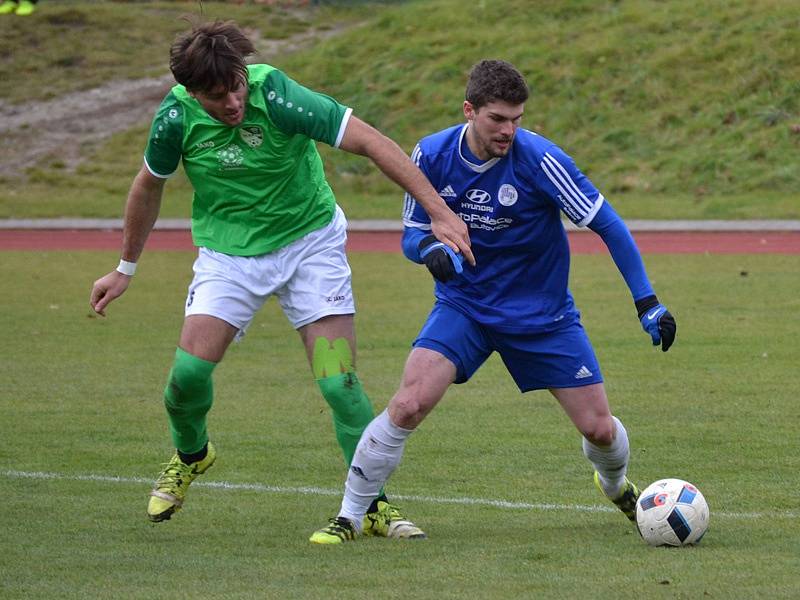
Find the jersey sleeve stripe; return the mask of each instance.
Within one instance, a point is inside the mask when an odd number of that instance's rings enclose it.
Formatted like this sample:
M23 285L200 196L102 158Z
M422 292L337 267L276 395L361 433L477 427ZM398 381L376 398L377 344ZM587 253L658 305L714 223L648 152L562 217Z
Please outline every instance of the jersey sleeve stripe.
M419 168L420 161L422 154L421 148L418 143L412 152L410 157L412 161Z
M403 226L411 228L419 229L423 231L431 231L431 225L427 223L421 223L416 221L412 221L407 219L403 219Z
M410 218L414 210L416 203L416 201L407 191L404 195L404 204L402 216L404 222Z
M549 153L545 153L541 166L547 176L563 195L564 201L569 203L579 214L585 216L587 212L591 211L593 203L587 198L575 183L561 164L556 160Z
M333 147L338 149L340 145L345 133L346 128L353 111L353 109L348 107L346 110L341 122L340 127Z
M410 220L416 205L416 200L412 195L406 192L404 196L404 201L403 218L404 222ZM420 161L422 154L421 148L419 144L416 144L410 156L411 161L419 168Z

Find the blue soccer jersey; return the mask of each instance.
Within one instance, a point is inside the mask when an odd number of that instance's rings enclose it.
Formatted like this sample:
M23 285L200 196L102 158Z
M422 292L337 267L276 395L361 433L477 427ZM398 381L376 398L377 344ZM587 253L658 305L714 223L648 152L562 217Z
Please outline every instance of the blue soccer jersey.
M435 292L438 300L452 305L478 322L502 332L548 332L574 322L580 317L568 288L570 257L568 242L561 220L562 212L579 227L590 225L605 199L568 155L551 141L528 130L518 129L507 156L481 162L469 152L465 136L468 125L458 125L422 139L412 153L412 159L421 169L449 207L467 223L477 266L464 265L464 273L445 284L437 282ZM406 194L403 218L406 228L430 230L430 219L414 198Z

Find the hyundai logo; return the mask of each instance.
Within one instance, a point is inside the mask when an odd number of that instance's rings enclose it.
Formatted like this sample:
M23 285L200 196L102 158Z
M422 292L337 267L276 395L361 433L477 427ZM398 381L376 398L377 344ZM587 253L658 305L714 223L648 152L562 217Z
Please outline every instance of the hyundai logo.
M491 199L491 195L487 192L483 190L477 189L470 189L465 195L467 200L474 203L479 204L483 204L488 203Z

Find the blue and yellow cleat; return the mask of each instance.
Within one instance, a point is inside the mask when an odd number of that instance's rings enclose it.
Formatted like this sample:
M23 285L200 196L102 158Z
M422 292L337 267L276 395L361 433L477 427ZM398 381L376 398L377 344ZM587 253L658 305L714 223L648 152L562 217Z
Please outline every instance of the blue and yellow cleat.
M363 522L363 533L367 536L375 536L399 539L427 539L426 533L401 514L399 507L380 499L377 503L378 510L365 515Z
M197 476L204 473L214 462L216 458L216 452L214 446L209 442L207 448L207 454L202 460L189 464L183 463L177 453L168 462L156 481L150 495L147 511L149 520L153 522L161 522L170 519L173 514L181 509L188 487Z
M636 504L641 492L635 484L633 484L626 476L620 493L615 499L607 496L599 480L599 473L595 470L594 477L595 486L624 513L629 520L636 521Z

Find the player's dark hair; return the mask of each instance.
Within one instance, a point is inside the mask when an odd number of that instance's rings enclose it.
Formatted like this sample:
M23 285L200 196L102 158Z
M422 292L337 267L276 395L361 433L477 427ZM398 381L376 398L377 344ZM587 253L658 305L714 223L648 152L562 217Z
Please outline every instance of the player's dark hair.
M221 86L223 91L228 92L247 82L247 68L246 57L255 53L255 49L252 43L233 21L218 21L194 24L191 30L178 36L170 49L170 68L177 82L183 85L188 91L208 93Z
M512 65L506 61L485 59L474 65L470 72L466 88L465 98L476 110L491 102L502 101L512 105L517 105L526 102L529 96L529 89L522 74Z

